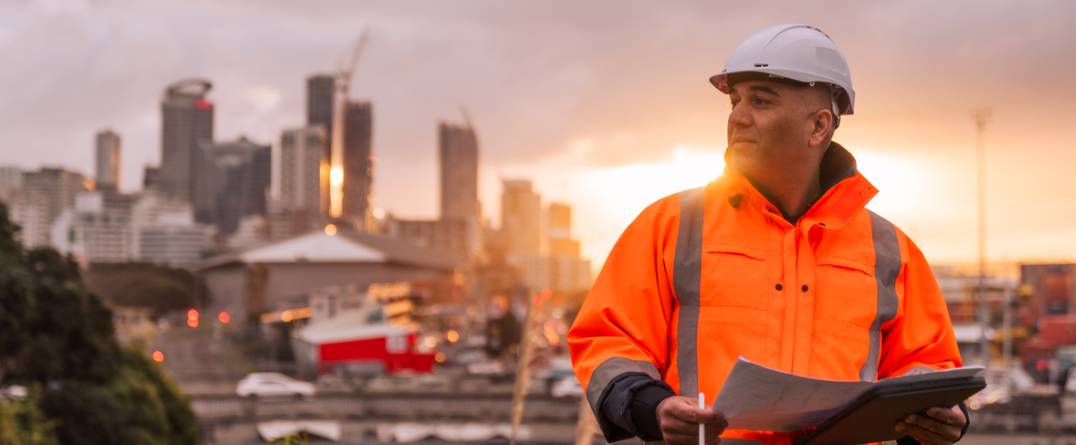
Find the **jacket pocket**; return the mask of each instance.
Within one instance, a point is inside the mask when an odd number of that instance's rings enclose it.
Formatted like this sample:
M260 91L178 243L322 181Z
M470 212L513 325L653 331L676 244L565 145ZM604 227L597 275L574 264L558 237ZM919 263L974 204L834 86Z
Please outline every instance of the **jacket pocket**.
M835 321L868 329L871 327L877 308L878 297L876 280L873 266L853 259L838 257L824 257L816 260L815 277L815 318Z
M704 246L700 294L700 305L707 306L741 307L766 311L770 299L774 296L776 280L773 276L765 250L756 247L725 243L711 243Z

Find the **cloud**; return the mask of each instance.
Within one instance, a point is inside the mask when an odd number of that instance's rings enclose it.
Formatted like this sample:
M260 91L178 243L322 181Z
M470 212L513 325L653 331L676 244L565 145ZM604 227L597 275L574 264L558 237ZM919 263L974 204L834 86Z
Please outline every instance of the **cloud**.
M5 2L0 8L0 58L17 62L0 71L5 100L0 101L0 162L28 167L55 163L90 172L94 131L114 127L124 138L124 184L141 183L141 167L159 160L159 101L163 88L172 81L194 76L213 79L218 139L232 139L244 133L261 142L277 142L281 130L304 123L305 76L333 69L364 26L372 36L355 73L353 96L374 102L375 204L403 214L432 214L436 208L436 127L438 120L462 120L460 109L466 107L479 132L484 170L513 165L544 165L551 170L531 172L536 176L556 173L553 161L600 169L664 160L675 145L723 148L727 100L706 82L741 38L762 26L785 22L817 23L838 41L852 62L859 102L838 135L839 140L938 162L957 170L960 162L930 158L938 152L966 150L971 142L968 110L983 104L996 107L990 142L998 147L1028 147L1022 153L1001 152L994 159L1065 177L1055 166L1076 162L1070 151L1076 89L1068 85L1076 75L1076 58L1071 57L1076 31L1076 3L1060 1L1021 3L993 1L871 3L847 1L801 3L590 1L515 2L489 1L346 1L296 2L283 0L181 1L90 0L72 1ZM486 211L496 212L497 200L485 199Z

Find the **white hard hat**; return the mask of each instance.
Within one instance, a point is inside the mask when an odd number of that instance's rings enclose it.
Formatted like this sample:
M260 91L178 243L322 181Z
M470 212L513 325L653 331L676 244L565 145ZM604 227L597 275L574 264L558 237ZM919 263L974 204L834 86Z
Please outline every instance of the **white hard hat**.
M843 54L830 37L818 28L806 25L789 24L769 27L750 35L733 51L721 73L711 77L709 82L728 95L730 81L762 77L773 80L791 80L801 84L827 83L835 87L833 101L839 115L852 114L855 95L852 85L848 64Z

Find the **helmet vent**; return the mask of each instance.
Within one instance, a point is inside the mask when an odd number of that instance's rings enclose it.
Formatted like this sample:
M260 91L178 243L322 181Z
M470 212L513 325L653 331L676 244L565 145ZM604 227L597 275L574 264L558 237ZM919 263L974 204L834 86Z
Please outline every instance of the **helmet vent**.
M756 63L755 62L754 67L759 68L764 67L768 67L768 64L764 63Z

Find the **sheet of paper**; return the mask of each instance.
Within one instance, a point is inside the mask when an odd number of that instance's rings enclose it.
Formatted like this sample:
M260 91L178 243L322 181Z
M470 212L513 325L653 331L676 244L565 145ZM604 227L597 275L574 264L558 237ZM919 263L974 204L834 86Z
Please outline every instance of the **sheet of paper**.
M809 378L789 374L756 364L741 357L733 367L713 407L715 411L723 412L731 428L762 430L782 432L798 431L821 423L874 384L870 382L852 381L835 381ZM913 382L937 377L939 372L955 375L973 375L982 371L981 367L968 367L889 379L885 382Z

